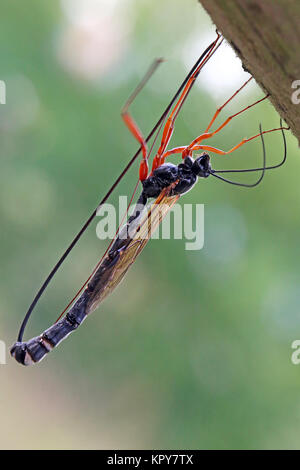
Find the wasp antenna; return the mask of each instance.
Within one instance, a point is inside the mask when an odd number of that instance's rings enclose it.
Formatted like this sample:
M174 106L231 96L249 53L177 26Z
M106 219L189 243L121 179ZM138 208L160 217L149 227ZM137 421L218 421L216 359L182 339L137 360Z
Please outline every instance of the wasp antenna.
M263 150L263 167L261 168L262 172L260 176L257 181L251 184L236 182L227 179L219 175L213 170L211 170L211 175L221 180L230 184L243 187L252 188L260 184L265 174L266 166L266 154L262 128L260 123L259 127Z

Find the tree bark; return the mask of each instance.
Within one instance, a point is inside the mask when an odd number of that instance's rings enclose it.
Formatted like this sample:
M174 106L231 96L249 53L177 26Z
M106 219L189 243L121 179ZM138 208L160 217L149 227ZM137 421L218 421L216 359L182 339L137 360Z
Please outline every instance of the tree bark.
M208 13L219 30L232 46L242 61L245 69L252 75L265 92L270 94L270 99L278 112L290 127L300 144L300 104L295 103L300 99L300 0L199 0ZM291 87L295 80L299 82L294 84L294 88Z

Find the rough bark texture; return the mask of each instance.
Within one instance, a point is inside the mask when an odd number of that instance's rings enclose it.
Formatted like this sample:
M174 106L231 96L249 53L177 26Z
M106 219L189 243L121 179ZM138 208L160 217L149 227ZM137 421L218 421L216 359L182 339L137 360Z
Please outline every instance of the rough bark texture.
M243 62L245 68L251 73L258 83L270 96L270 100L300 142L300 104L294 104L291 99L292 93L296 91L291 84L296 80L300 80L300 0L200 0L200 2L210 15L214 23L234 49Z

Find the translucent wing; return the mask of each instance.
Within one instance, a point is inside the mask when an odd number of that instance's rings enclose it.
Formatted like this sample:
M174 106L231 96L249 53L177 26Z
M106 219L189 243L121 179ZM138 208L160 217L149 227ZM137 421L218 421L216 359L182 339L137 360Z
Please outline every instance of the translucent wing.
M95 310L103 299L112 292L115 288L122 280L130 266L132 265L147 243L152 235L163 219L178 199L180 195L170 196L171 186L162 191L162 192L151 206L144 213L135 228L131 230L130 237L124 247L112 258L108 255L104 258L88 284L86 290L87 296L86 315Z

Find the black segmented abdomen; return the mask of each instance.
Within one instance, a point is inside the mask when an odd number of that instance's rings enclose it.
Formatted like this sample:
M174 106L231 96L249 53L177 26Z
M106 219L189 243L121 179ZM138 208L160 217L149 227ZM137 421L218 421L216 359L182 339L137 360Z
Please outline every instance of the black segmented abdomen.
M11 355L20 363L24 365L29 365L41 361L45 355L49 352L71 333L78 328L86 317L87 293L85 290L77 301L69 311L63 318L46 330L40 335L26 342L16 342L11 349Z

